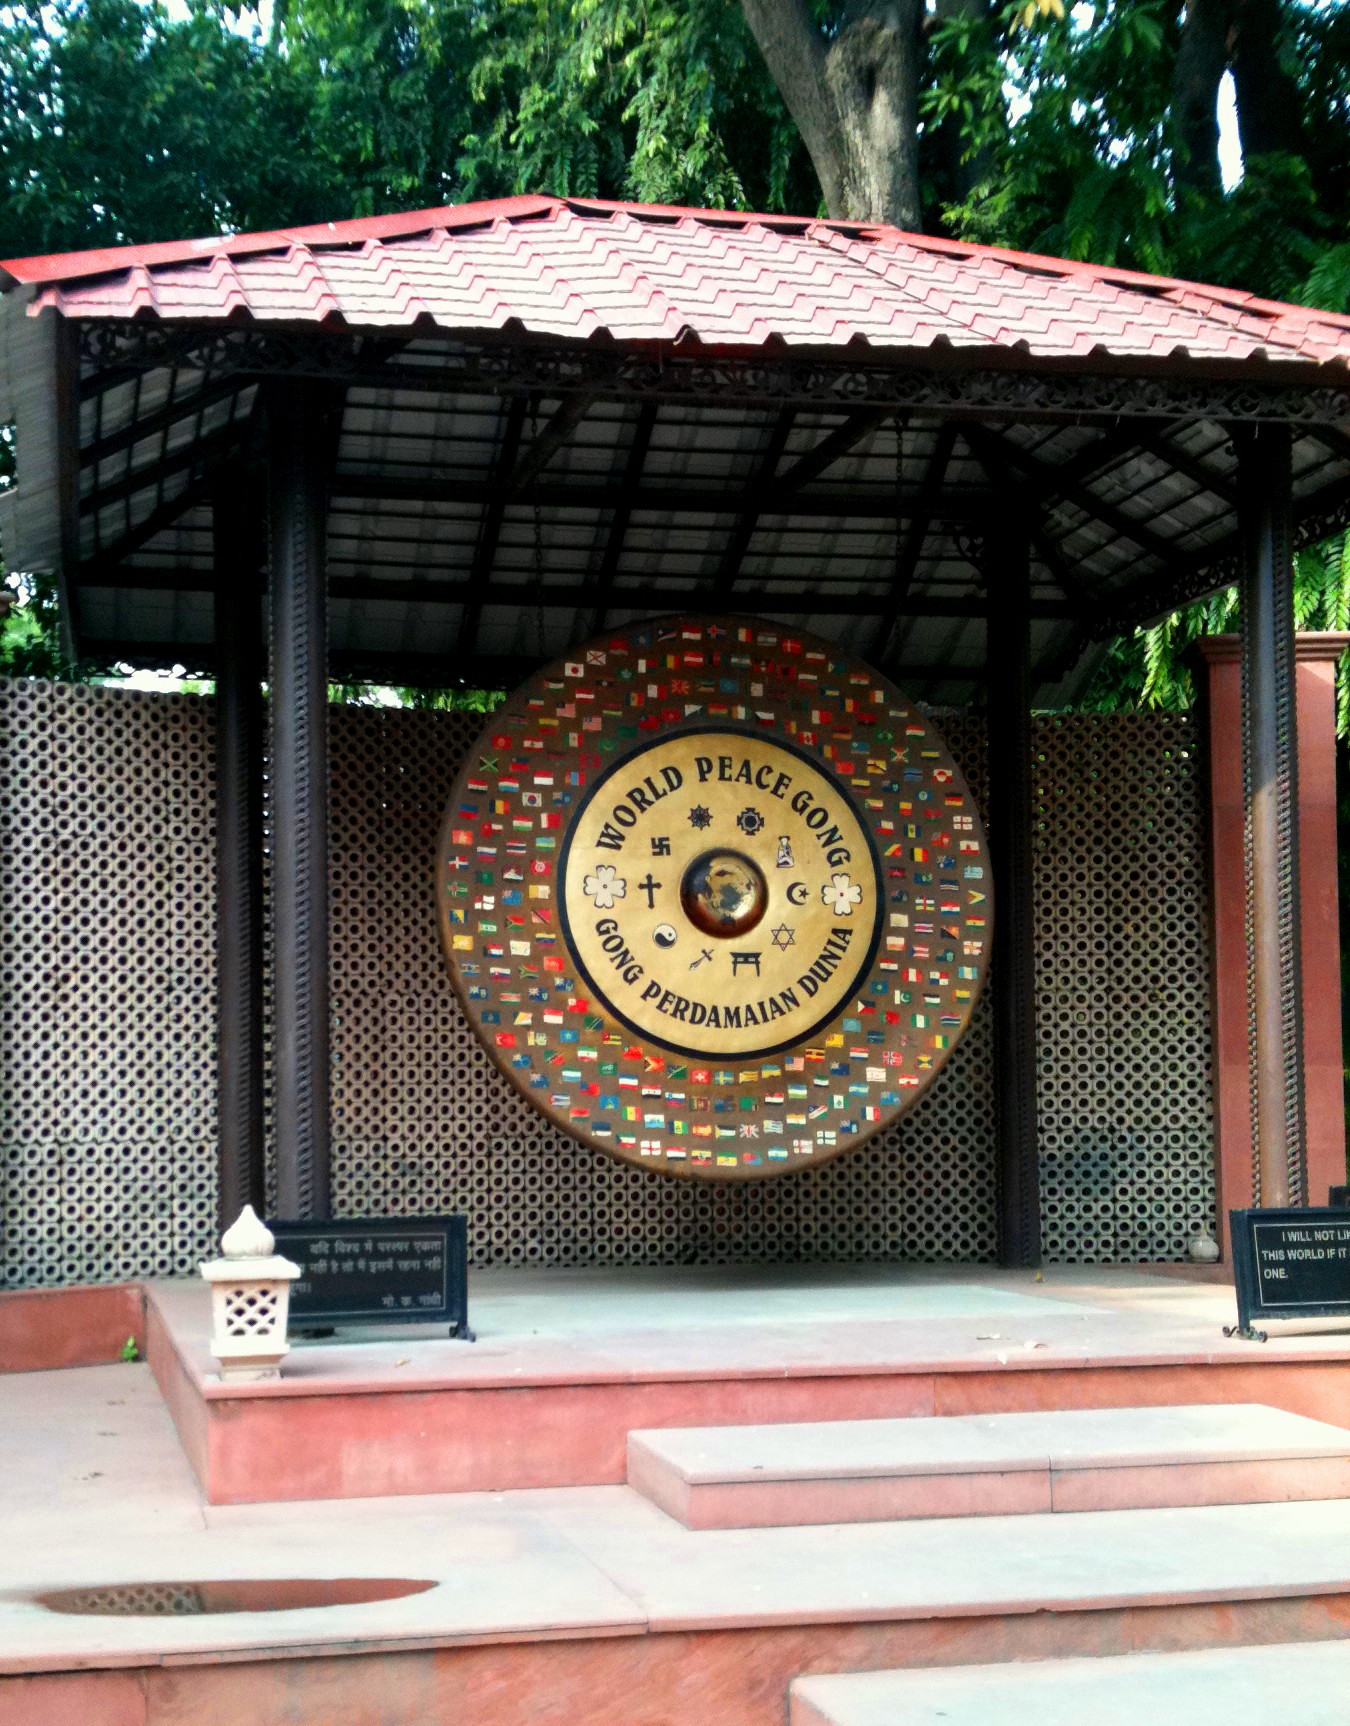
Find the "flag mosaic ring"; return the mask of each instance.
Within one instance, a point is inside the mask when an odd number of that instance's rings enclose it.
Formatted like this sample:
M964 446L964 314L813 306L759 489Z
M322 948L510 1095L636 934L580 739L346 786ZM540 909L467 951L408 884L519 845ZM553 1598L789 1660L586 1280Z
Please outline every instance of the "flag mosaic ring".
M577 1139L644 1167L689 1178L758 1179L820 1163L862 1143L919 1100L966 1029L986 975L992 914L989 862L979 813L940 736L894 686L830 642L752 620L689 618L644 623L607 634L529 679L491 718L450 794L436 869L440 924L452 976L471 1022L500 1068L542 1112Z

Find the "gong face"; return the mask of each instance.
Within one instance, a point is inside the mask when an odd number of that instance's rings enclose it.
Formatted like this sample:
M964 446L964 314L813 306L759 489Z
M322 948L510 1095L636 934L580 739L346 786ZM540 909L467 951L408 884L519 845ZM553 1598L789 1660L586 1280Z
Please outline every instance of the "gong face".
M837 1014L872 964L885 894L872 841L843 789L809 757L784 743L729 729L685 731L640 748L598 778L576 810L559 863L562 929L593 996L628 1029L671 1050L739 1057L771 1055L808 1037Z
M540 1111L581 1142L669 1176L751 1180L816 1165L862 1144L921 1098L961 1037L980 994L989 951L990 882L980 817L939 736L893 685L831 643L751 620L682 618L625 627L537 674L493 714L452 789L436 872L441 929L453 979L470 1021L503 1072Z

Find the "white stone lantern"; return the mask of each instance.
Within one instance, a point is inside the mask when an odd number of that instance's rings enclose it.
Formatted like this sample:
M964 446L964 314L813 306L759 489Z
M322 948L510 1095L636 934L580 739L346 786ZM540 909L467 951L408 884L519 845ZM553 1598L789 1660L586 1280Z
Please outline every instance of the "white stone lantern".
M280 1377L280 1360L288 1353L287 1330L290 1283L301 1274L300 1267L275 1253L275 1238L249 1205L221 1239L222 1258L200 1265L201 1274L211 1286L213 1323L210 1350L220 1363L220 1378L226 1381L261 1381Z

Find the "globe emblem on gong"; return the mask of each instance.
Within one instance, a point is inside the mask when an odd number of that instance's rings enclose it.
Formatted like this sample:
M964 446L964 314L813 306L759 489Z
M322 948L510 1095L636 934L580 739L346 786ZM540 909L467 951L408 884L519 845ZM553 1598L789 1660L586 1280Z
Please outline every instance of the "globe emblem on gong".
M683 876L680 893L682 907L692 923L705 934L720 937L738 937L752 930L763 916L767 899L767 891L764 876L753 860L737 851L715 849L703 853L690 863Z

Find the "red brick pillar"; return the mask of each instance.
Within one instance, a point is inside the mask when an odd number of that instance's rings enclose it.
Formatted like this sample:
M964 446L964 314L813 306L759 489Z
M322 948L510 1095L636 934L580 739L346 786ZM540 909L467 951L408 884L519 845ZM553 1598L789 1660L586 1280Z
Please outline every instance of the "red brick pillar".
M1307 1203L1326 1204L1328 1186L1345 1182L1345 1160L1336 810L1335 669L1350 633L1300 633L1296 645L1303 1020L1306 1113L1304 1194ZM1243 845L1242 706L1239 637L1228 635L1204 638L1198 643L1207 675L1211 831L1216 1175L1224 1255L1227 1259L1227 1212L1253 1203Z

